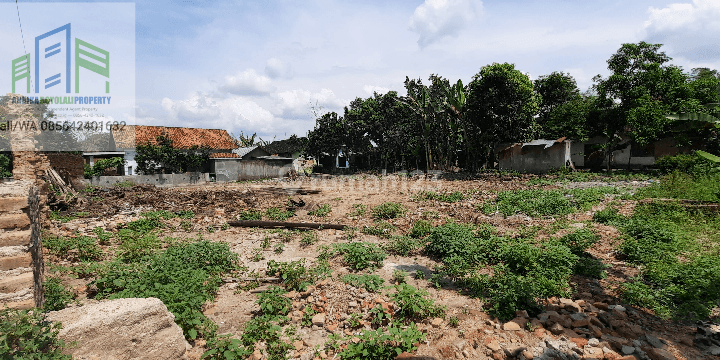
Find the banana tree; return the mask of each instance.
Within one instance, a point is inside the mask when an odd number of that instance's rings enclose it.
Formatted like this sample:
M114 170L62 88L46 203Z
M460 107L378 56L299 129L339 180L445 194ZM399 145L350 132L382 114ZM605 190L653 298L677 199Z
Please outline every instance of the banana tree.
M429 140L432 131L431 122L435 115L440 112L434 103L432 102L428 87L421 84L418 84L420 88L416 94L412 94L409 88L408 91L408 95L404 98L399 98L398 101L407 105L420 117L426 156L426 170L430 170L430 165L433 164L432 155L432 151L430 147Z

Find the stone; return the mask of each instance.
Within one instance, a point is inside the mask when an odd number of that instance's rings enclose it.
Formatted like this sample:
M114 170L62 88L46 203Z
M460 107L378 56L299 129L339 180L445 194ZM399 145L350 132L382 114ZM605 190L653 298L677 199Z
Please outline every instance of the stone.
M645 339L649 344L655 348L659 348L663 349L667 347L666 346L661 340L656 337L649 334L645 334Z
M600 343L599 339L595 338L592 338L587 341L587 345L594 347L597 347Z
M508 322L503 325L503 329L506 331L519 331L523 329L515 322L511 322L513 321L509 322Z
M358 303L355 301L350 301L348 304L348 306L354 308L358 306Z
M47 313L47 320L63 323L58 337L67 343L77 342L79 346L68 348L67 353L78 359L186 359L185 351L189 345L185 340L182 329L174 322L174 316L158 298L128 298L100 302Z
M529 316L526 310L517 310L516 313L516 317L521 318L529 318Z
M573 337L575 338L570 338L570 341L576 344L579 348L583 348L588 344L588 340L584 339L585 338Z
M23 213L17 214L3 214L0 218L0 229L8 229L23 228L30 225L30 220L27 214Z
M563 332L564 328L563 326L558 323L556 323L549 328L549 329L554 335L558 335Z
M668 351L664 349L658 348L645 348L646 351L648 356L653 360L675 360L676 358L673 354Z
M31 230L25 230L19 231L8 231L0 232L0 247L11 246L27 246L30 244L30 240Z
M643 330L638 325L631 323L625 323L616 329L617 332L624 337L629 338L638 338L644 334Z
M498 342L499 341L494 340L492 341L491 341L487 344L486 345L487 348L494 352L497 352L501 350L501 348Z
M317 313L319 314L315 314L312 318L312 324L316 326L322 327L325 323L326 315L325 313Z
M296 350L300 350L304 348L304 342L302 340L298 340L293 342L293 345Z
M582 358L586 360L601 360L605 357L602 350L598 348L593 347L589 347L585 349L584 349Z
M718 356L720 356L720 347L716 346L712 346L708 351L709 351L711 355Z
M599 309L606 311L609 309L609 305L607 303L601 302L594 302L593 305L594 306Z
M12 212L21 210L28 207L28 202L27 197L2 197L0 200L0 209L6 212Z
M563 305L563 309L564 309L569 312L582 312L582 309L580 305L570 299L560 298L562 299L559 299L561 305Z
M24 254L9 256L4 256L0 257L0 271L5 271L12 270L18 268L24 268L32 266L32 259L30 253L24 253Z
M527 349L525 346L518 344L512 344L503 349L507 357L514 358L521 354L521 353Z
M625 355L629 355L634 353L636 349L635 347L627 346L622 346L621 353Z
M431 325L435 328L439 328L442 325L443 321L443 319L441 318L435 318L431 321Z
M9 276L5 278L0 279L0 293L6 293L4 294L12 293L16 292L22 289L33 288L34 284L33 271L23 273L13 276Z

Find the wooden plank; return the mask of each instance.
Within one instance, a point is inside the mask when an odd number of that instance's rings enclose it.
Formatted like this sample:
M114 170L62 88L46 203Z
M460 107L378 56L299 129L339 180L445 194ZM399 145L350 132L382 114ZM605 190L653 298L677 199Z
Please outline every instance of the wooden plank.
M228 225L236 227L251 227L274 228L301 228L324 229L329 229L344 230L347 225L335 224L309 223L301 223L287 222L273 221L251 220L240 220L238 221L229 221Z

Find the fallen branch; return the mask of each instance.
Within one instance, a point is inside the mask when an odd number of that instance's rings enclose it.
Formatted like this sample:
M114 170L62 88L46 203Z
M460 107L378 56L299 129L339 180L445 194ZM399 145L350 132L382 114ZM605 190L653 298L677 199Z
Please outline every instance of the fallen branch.
M242 278L236 278L228 277L230 278L225 278L222 280L226 283L245 281L267 282L279 281L281 279L278 277L274 277L254 278L250 277Z
M236 227L251 227L274 228L302 228L325 229L332 229L341 230L345 229L346 225L336 224L305 223L284 222L276 221L247 220L240 220L238 221L229 221L228 225Z

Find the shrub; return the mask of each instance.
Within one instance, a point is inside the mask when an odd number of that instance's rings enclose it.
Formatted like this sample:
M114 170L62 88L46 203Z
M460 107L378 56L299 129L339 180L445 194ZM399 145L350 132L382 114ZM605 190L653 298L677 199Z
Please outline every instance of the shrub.
M283 283L290 289L304 291L310 285L327 277L331 272L327 263L323 261L319 261L312 267L306 269L305 262L305 258L300 260L287 262L277 262L273 260L268 260L268 270L265 272L270 276L277 276L281 278Z
M12 177L12 170L10 162L10 160L6 155L2 154L0 154L0 178Z
M323 205L316 209L308 212L308 215L322 217L326 217L332 210L330 205L328 204L323 204Z
M368 206L361 204L353 204L352 207L353 207L353 211L346 216L350 217L360 217L365 215L367 211Z
M67 256L71 250L75 250L77 253L77 258L81 261L93 261L101 259L104 254L94 238L83 236L76 237L48 236L43 239L43 246L54 254L60 256Z
M417 320L421 320L433 317L443 317L445 313L444 307L435 304L433 300L429 298L426 290L418 289L408 284L395 285L396 292L390 295L394 302L401 309L396 314L400 319L406 321Z
M58 334L61 328L61 324L57 322L53 323L46 321L43 314L36 310L17 310L6 308L0 308L0 355L3 359L34 360L71 360L72 356L61 353L67 347L62 339L58 339Z
M370 292L376 292L382 288L384 281L380 276L376 275L363 275L350 274L342 276L342 281L347 284L360 288L360 287Z
M278 208L272 207L267 209L265 214L269 219L277 221L284 221L288 219L290 217L294 216L295 214L293 210L285 210L285 211Z
M694 153L690 154L681 154L673 156L663 156L657 159L656 160L655 164L662 174L669 174L676 171L692 175L694 177L700 177L708 175L713 171L714 165L712 162Z
M386 202L372 208L372 214L373 218L378 219L393 219L403 215L408 211L402 204L391 202Z
M393 281L398 284L402 284L407 282L409 273L406 272L402 270L397 269L393 271Z
M160 248L160 243L155 232L134 231L129 229L122 229L118 231L118 236L120 243L118 254L121 259L126 262L136 262L141 260L147 256L154 254L156 250Z
M252 209L248 209L250 210L242 210L238 216L239 221L240 220L259 220L262 218L262 214L263 213L258 210Z
M239 263L238 255L230 251L229 244L202 240L197 242L175 244L163 252L147 258L143 263L123 264L118 262L111 264L91 283L98 287L97 298L138 298L155 297L160 299L175 316L175 321L183 330L187 338L194 339L200 334L209 335L210 321L201 313L203 302L213 299L221 281L219 276L236 269Z
M276 286L270 286L268 289L260 293L258 300L256 302L260 308L260 313L264 315L287 315L292 308L292 302L290 298L285 297L286 291L280 287Z
M428 235L432 231L433 227L431 222L424 220L419 220L414 223L409 235L414 238L422 238Z
M464 259L469 263L476 263L481 261L485 258L484 253L483 241L479 238L475 232L475 227L471 225L461 224L451 222L433 229L428 238L429 242L424 249L430 254L436 256L442 259L458 256Z
M395 226L385 221L376 222L374 226L363 226L362 231L365 234L372 235L384 238L390 238L393 231L397 229Z
M423 242L417 239L405 236L393 236L388 244L383 247L390 253L391 253L403 256L407 256L417 252L423 248Z
M59 278L49 278L44 283L44 299L43 310L48 311L62 310L76 298L72 291L66 289Z
M376 244L365 242L350 242L352 243L333 244L334 253L343 255L343 261L346 265L355 270L361 270L368 269L373 270L382 267L383 261L387 256L384 250Z
M412 200L417 201L437 200L436 201L452 203L465 199L465 196L461 191L449 192L420 191L412 197Z
M380 360L390 360L394 359L400 354L404 352L411 352L417 349L416 344L424 341L425 335L417 329L414 323L409 326L403 327L394 325L388 326L387 332L382 328L372 331L368 330L364 330L362 334L358 336L359 342L348 342L346 347L338 353L339 359L347 360L351 359Z
M305 231L307 232L303 232L301 236L300 243L303 246L307 246L312 245L318 242L318 237L316 233L311 231Z
M600 238L595 232L587 229L579 229L572 233L565 235L559 239L558 238L558 243L567 247L571 250L574 254L579 255L583 254L586 250L596 243Z
M491 214L497 211L506 216L522 213L531 217L564 215L569 214L581 209L586 210L592 206L597 204L608 194L618 194L620 190L610 187L597 188L558 190L531 189L527 190L504 191L499 193L494 203L485 203L482 208L484 213Z
M253 353L252 349L249 349L242 345L240 340L232 338L230 334L225 334L209 339L206 344L207 351L202 355L201 359L219 360L234 359L243 359L249 357Z
M626 218L618 212L616 208L609 206L604 209L596 212L593 215L593 221L598 223L603 224L618 226L622 224Z

